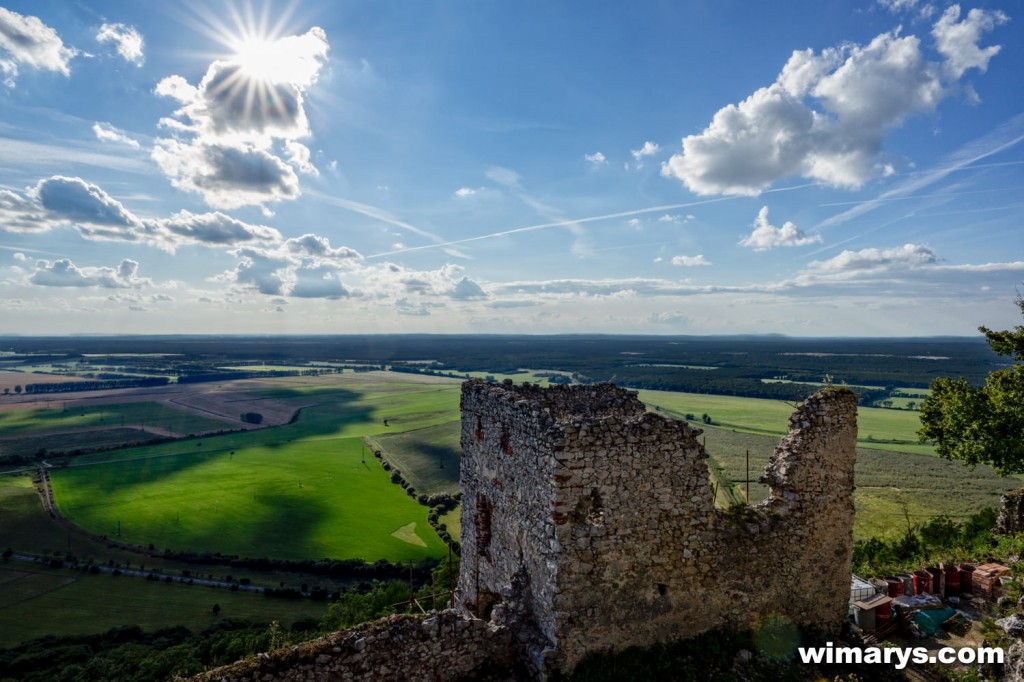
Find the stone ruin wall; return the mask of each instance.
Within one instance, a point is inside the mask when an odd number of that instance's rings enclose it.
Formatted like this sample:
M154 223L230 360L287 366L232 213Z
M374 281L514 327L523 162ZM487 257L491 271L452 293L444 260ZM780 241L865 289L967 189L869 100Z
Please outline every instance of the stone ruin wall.
M282 682L399 679L419 681L545 678L554 672L568 672L586 652L682 639L719 626L751 627L765 614L783 614L803 626L829 632L838 628L846 616L852 547L856 397L847 390L826 389L809 398L790 418L790 433L780 442L762 479L772 487L771 496L759 505L731 511L714 509L706 455L696 439L700 430L646 411L634 393L606 385L550 388L496 386L474 381L463 384L462 543L459 608L420 616L393 616L200 674L194 682Z
M587 651L656 643L692 636L719 626L751 628L762 614L779 613L806 627L832 631L845 619L852 548L856 397L844 389L826 389L809 398L790 419L790 432L776 450L762 480L771 486L771 496L760 505L733 510L715 510L705 451L696 439L701 430L647 411L634 393L608 385L560 387L502 386L476 381L463 384L462 555L459 595L466 608L485 617L496 607L498 617L532 624L534 635L520 654L536 670L570 670Z
M402 680L406 682L429 682L465 680L508 679L507 673L515 668L511 631L482 620L466 619L450 609L423 617L397 615L363 624L354 628L211 670L190 678L191 682L339 682L378 682L382 680Z

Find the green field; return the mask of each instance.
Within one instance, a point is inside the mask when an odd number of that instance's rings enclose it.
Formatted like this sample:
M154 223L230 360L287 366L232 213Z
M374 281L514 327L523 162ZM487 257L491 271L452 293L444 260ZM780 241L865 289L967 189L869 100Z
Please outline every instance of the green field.
M222 618L236 618L266 623L276 619L285 627L302 618L321 618L326 612L326 603L307 600L271 599L261 594L195 585L149 581L141 577L104 574L91 575L68 569L51 569L30 562L9 561L0 563L0 647L8 647L39 636L88 634L132 623L152 632L175 623L197 632ZM219 614L214 616L212 608L215 603L221 607Z
M427 509L408 497L364 448L360 437L415 430L457 420L459 382L387 373L342 374L332 384L269 387L261 392L269 397L298 399L307 404L294 423L280 427L77 457L72 467L52 471L51 478L58 507L70 520L96 533L114 537L120 524L120 540L145 546L291 559L324 558L401 561L445 554L444 545L426 522Z
M91 531L115 538L135 544L182 550L290 559L324 558L404 561L443 554L445 546L427 524L427 509L406 496L371 455L363 460L362 441L356 438L296 442L283 447L248 447L231 452L183 452L176 456L126 460L57 470L50 474L60 513ZM416 524L412 537L394 535L409 524Z
M332 591L351 585L351 579L327 579L321 576L293 571L259 570L244 568L208 567L152 556L148 556L115 547L91 538L84 534L69 532L66 528L46 514L29 476L0 476L0 548L13 548L20 552L38 556L63 556L70 554L85 562L102 563L112 562L137 568L143 564L149 569L180 576L186 571L222 581L229 572L237 579L248 578L253 584L275 587L284 582L288 587L299 588L303 582L322 585Z
M509 379L518 384L526 382L545 387L550 386L550 381L548 377L538 375L547 374L557 374L568 377L571 376L571 372L553 370L531 369L521 369L515 373L487 372L482 372L472 371L459 376L467 376L471 378L477 378L484 379L491 376L497 382L502 382Z
M5 436L36 433L44 431L82 429L98 427L115 427L125 425L142 425L164 429L175 433L188 434L233 429L231 424L153 402L139 402L85 407L77 406L60 409L23 410L0 412L0 432Z
M859 538L892 535L906 528L904 505L912 525L942 514L961 520L986 507L999 507L1001 494L1020 487L1021 479L1000 477L988 466L978 466L972 472L959 464L930 455L896 452L859 447L855 469L856 503L855 536ZM750 452L750 497L752 502L759 502L767 495L767 487L756 482L780 438L716 428L706 428L703 436L708 452L734 482L739 499L743 499L746 486L746 452Z
M461 528L461 505L439 517L439 522L445 525L450 535L457 540L460 538Z
M796 406L782 401L740 397L641 390L638 397L652 409L659 407L672 416L679 418L688 413L694 414L698 419L707 412L717 427L764 435L784 435L788 427L788 418ZM859 407L858 412L858 442L862 447L921 454L933 454L933 446L918 443L916 433L919 426L918 412L865 407Z
M375 437L372 442L378 444L389 462L401 471L406 480L419 492L428 494L447 493L453 494L459 491L459 478L461 421L449 423L402 433Z

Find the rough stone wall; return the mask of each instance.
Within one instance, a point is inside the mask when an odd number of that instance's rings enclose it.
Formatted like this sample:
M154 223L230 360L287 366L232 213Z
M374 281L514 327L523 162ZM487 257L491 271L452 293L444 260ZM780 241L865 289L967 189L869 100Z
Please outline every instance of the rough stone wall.
M993 535L1011 535L1024 531L1024 487L1006 494L1002 495L999 515L993 530Z
M513 680L514 660L511 631L483 620L470 620L450 610L430 614L425 617L395 616L368 623L315 640L258 656L206 672L191 678L191 682L303 682L314 680L321 682L377 682L381 680L402 680L408 682L438 682L464 680Z
M807 627L832 631L846 614L852 546L856 397L844 389L826 389L812 396L790 419L790 432L776 450L762 480L771 486L771 496L761 505L726 511L714 509L706 455L697 440L699 430L647 411L634 393L608 385L541 388L465 382L462 397L462 555L459 595L464 607L485 617L498 602L498 618L515 620L530 636L520 636L520 657L540 675L555 670L569 671L586 652L690 637L718 626L752 627L763 614L781 614Z

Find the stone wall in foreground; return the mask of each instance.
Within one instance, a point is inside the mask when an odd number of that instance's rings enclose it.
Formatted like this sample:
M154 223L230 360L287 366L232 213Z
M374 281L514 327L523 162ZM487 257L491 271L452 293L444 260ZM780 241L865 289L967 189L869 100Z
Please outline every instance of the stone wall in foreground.
M405 682L441 682L463 680L506 680L515 666L511 631L483 620L470 620L450 610L419 617L398 615L363 624L357 627L212 670L191 678L192 682L339 682L378 682L382 680L401 680Z
M789 432L776 449L762 479L771 489L769 498L758 506L716 510L705 453L690 425L647 411L634 393L611 385L538 387L489 384L475 380L464 384L462 399L462 555L459 595L466 608L480 617L494 616L530 634L518 655L539 675L572 668L587 652L687 638L720 626L751 628L766 614L781 615L804 627L831 632L846 615L852 554L853 484L856 432L856 396L848 390L828 387L811 397L790 417Z

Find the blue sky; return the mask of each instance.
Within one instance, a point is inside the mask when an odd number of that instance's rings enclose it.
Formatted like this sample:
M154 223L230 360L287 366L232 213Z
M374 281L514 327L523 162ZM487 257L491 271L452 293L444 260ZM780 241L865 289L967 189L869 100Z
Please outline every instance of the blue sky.
M800 336L974 335L979 324L1002 328L1020 321L1013 299L1024 281L1024 43L1019 6L1007 1L955 4L917 0L758 3L720 1L618 3L421 1L144 3L0 0L0 314L5 332L27 334L114 333L585 332L679 334L779 333Z

